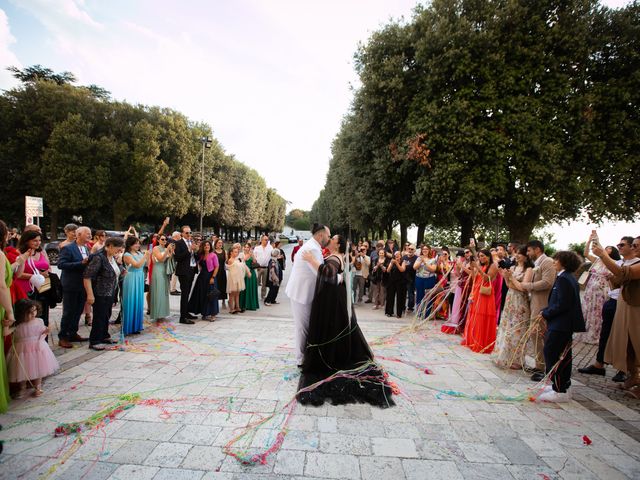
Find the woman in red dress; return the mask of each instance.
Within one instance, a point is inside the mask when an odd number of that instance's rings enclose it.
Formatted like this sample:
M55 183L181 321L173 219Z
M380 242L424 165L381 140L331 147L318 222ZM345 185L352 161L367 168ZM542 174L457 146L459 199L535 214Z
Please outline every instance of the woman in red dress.
M472 262L472 273L470 277L474 278L473 289L469 301L470 302L462 344L468 347L475 352L488 354L492 352L495 343L497 326L495 299L491 285L497 274L497 268L491 259L491 254L489 250L482 250L478 252L478 262Z

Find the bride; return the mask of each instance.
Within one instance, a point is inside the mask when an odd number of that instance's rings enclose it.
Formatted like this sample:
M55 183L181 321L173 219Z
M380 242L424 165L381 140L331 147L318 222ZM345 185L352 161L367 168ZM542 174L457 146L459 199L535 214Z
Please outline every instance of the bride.
M325 400L330 400L333 405L365 402L385 408L394 405L391 395L391 389L386 380L386 375L374 361L374 356L359 327L352 306L350 320L347 311L347 290L343 281L346 241L341 235L335 235L330 241L327 247L330 254L321 265L310 252L305 252L301 257L313 266L318 272L310 319L308 336L297 397L301 404L322 405Z

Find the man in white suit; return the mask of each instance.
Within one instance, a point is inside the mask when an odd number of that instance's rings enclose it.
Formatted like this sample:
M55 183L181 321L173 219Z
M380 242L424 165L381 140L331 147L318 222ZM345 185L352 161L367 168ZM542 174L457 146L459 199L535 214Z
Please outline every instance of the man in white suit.
M293 263L293 268L286 289L286 294L290 300L295 327L295 349L297 364L301 366L303 362L309 325L309 322L317 275L317 270L307 261L302 260L304 252L310 251L319 263L323 263L322 249L330 242L330 229L324 225L314 224L312 231L313 237L300 248L296 255L300 260Z

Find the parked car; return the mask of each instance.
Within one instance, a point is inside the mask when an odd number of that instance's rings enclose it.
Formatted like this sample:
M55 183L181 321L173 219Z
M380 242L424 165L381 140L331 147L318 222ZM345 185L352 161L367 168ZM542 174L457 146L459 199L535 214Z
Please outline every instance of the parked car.
M291 236L287 236L288 242L291 243L297 243L299 239L299 237L295 235L289 235Z
M65 240L66 237L63 234L58 240L46 243L44 246L44 250L47 254L51 265L57 265L59 257L60 250L59 246L61 242ZM126 232L122 231L116 231L106 230L105 232L107 237L118 237L123 238Z

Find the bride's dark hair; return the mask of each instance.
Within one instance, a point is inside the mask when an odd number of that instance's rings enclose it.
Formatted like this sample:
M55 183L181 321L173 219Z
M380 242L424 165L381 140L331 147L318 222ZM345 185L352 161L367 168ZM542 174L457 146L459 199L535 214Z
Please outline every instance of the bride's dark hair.
M337 235L336 235L338 239L338 251L340 254L344 254L346 251L346 238L339 234Z

